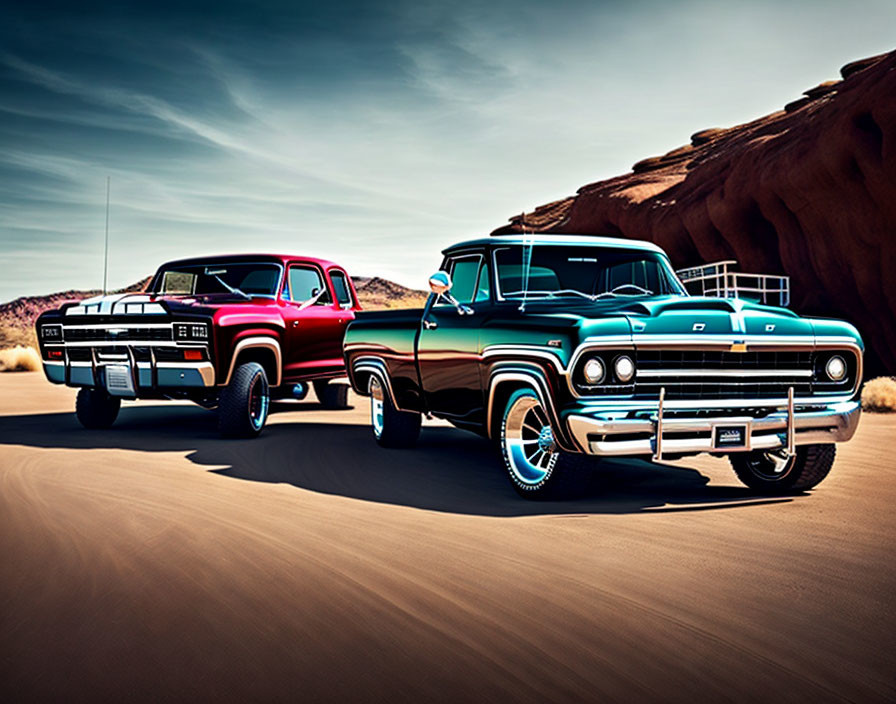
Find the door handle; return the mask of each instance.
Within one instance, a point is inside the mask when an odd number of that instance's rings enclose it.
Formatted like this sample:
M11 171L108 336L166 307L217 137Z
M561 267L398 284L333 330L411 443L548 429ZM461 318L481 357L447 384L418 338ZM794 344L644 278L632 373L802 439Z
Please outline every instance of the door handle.
M424 329L431 330L435 329L438 327L438 323L434 321L424 320L423 321L423 325Z
M294 327L294 328L299 326L299 321L297 320L293 320L292 323L292 327Z

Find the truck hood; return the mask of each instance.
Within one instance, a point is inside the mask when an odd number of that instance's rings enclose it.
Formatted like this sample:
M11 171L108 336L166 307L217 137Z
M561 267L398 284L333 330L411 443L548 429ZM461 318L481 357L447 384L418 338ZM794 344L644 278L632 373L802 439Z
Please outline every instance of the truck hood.
M813 336L813 328L811 322L786 309L767 306L740 299L696 297L664 297L634 301L619 308L618 312L629 320L634 335L683 335L689 337L719 335L728 337L751 336Z
M213 314L225 308L251 309L268 307L277 303L272 299L257 297L249 301L232 294L215 294L190 297L140 293L124 293L95 296L81 301L65 310L67 315L157 315L162 316L181 313L194 314Z
M560 312L556 301L527 304L525 317L536 316L551 328L559 329L565 327L577 330L575 345L589 338L606 336L644 338L659 336L666 338L685 338L692 342L704 338L708 341L736 340L743 337L814 338L815 332L812 320L801 317L787 309L761 305L747 300L701 297L662 296L638 298L566 301ZM838 333L852 335L851 326L839 324L849 329ZM828 335L834 331L824 330Z

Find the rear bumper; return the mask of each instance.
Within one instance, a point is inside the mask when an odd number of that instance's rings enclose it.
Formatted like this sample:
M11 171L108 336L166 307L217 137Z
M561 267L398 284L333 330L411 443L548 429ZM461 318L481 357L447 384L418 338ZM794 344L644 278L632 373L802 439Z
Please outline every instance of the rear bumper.
M658 409L639 414L620 413L618 409L588 407L588 413L573 412L566 416L567 429L581 450L587 454L602 456L647 455L659 459L664 455L707 453L724 454L756 450L791 449L797 445L842 442L850 439L856 431L861 413L860 402L853 400L820 405L794 406L792 402L781 408L767 409L761 416L751 415L746 408L742 415L713 409L681 411ZM744 427L744 443L736 447L720 446L717 441L717 428Z
M211 362L157 362L153 365L148 362L136 362L133 368L133 375L135 395L139 396L143 392L149 393L156 391L206 388L215 386L215 371ZM87 362L43 361L43 367L48 380L55 383L81 387L104 387L103 377L104 365Z

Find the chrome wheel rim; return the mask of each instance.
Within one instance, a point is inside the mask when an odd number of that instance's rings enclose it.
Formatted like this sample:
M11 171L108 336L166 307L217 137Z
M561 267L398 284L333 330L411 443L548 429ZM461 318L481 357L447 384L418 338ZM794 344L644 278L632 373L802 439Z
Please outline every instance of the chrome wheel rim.
M380 437L382 433L383 427L384 399L382 386L378 378L374 376L370 381L369 388L371 403L371 422L376 437Z
M251 424L255 430L260 430L265 422L269 407L269 395L266 380L259 374L253 379L249 393L249 416Z
M529 396L521 396L513 404L506 415L502 440L504 453L509 470L513 478L522 486L533 487L541 484L550 476L559 455L547 415L536 398Z
M758 477L764 480L773 482L781 480L788 476L793 465L795 457L788 455L784 449L758 453L756 457L751 457L748 461L752 472Z

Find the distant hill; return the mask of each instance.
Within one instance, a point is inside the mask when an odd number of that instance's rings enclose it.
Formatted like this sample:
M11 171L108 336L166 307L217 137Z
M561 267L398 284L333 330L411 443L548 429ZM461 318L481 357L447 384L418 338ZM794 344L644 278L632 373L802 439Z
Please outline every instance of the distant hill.
M40 296L22 297L0 305L0 349L21 345L28 346L36 346L36 338L34 330L34 321L42 312L59 307L63 302L79 300L101 294L100 290L71 290ZM411 289L378 277L352 277L362 308L370 309L422 307L427 297L427 292ZM114 293L142 291L150 281L148 277Z
M791 307L799 314L843 318L856 325L868 346L865 357L865 373L896 374L896 144L896 50L886 54L852 62L841 68L842 80L824 81L776 112L739 125L695 131L687 145L636 162L629 173L581 186L575 195L534 208L493 233L526 232L608 235L652 241L664 248L678 268L721 260L737 260L743 272L778 272L791 276Z

